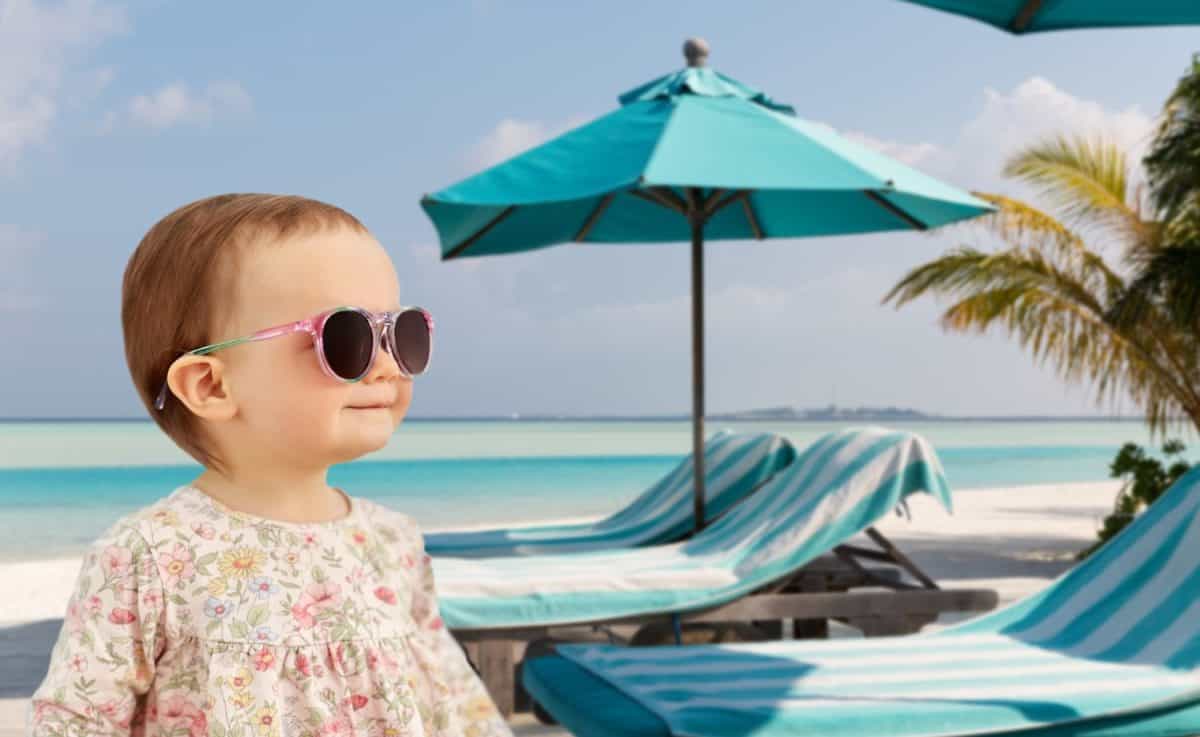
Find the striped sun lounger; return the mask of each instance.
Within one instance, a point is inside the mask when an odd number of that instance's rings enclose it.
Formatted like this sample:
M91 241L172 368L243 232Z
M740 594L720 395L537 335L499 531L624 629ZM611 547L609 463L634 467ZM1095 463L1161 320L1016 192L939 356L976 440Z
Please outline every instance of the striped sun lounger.
M512 556L639 547L676 541L686 536L694 526L694 481L693 464L688 454L673 470L615 514L595 522L462 532L429 533L425 537L426 551L435 556L472 557ZM773 433L738 433L722 429L706 442L704 452L706 475L705 505L706 521L711 521L748 496L795 457L795 449L787 439Z
M572 644L558 646L558 653L525 661L522 682L539 704L579 737L666 737L673 734L700 737L816 735L823 737L924 737L1008 733L1031 737L1172 737L1200 733L1200 467L1190 471L1122 533L1039 593L990 614L937 632L869 640L800 641L646 648Z
M686 542L633 549L537 556L474 559L433 557L441 613L447 627L473 629L587 622L650 613L677 612L718 605L749 593L789 573L875 523L913 492L932 493L949 509L950 495L939 462L928 444L917 435L872 428L831 433L817 440L753 495Z

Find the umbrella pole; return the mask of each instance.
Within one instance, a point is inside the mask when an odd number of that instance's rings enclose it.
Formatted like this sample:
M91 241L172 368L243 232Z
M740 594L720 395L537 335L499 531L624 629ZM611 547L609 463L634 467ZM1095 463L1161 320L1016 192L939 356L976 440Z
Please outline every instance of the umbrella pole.
M699 193L691 188L688 192L689 208L688 217L691 229L692 250L691 267L693 358L693 442L695 531L699 532L704 527L705 481L705 468L703 452L704 436L704 296L703 263L703 233L704 217L700 203Z

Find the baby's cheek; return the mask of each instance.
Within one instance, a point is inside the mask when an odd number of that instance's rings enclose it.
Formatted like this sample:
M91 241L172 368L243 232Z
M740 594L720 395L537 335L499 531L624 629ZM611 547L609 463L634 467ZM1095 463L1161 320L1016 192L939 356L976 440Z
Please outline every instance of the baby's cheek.
M336 417L341 408L341 403L335 400L331 400L318 391L306 391L301 387L296 387L290 391L285 390L280 392L279 401L275 402L272 410L277 419L296 430L318 430L330 424Z
M245 358L238 379L238 401L253 405L282 419L298 411L302 412L312 394L329 388L330 379L321 372L310 349L306 352L263 350L260 355ZM253 347L273 348L264 344Z
M273 386L264 386L261 391L267 395L261 405L257 425L276 437L276 442L291 448L304 448L315 449L325 447L333 442L343 402L328 387L316 388L280 376Z
M412 396L411 384L401 389L398 394L396 402L392 406L391 411L394 421L397 425L404 419L411 404Z

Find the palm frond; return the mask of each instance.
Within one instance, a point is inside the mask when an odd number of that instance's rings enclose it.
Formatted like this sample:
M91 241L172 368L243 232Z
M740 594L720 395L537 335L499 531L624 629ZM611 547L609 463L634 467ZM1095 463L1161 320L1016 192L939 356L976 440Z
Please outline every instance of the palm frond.
M1200 209L1200 105L1200 54L1194 56L1188 72L1182 77L1166 102L1154 141L1145 160L1145 164L1154 202L1165 221L1172 221L1192 211Z
M1074 252L1085 247L1079 235L1050 215L1023 201L1003 195L984 192L971 192L975 196L984 200L996 208L994 212L966 222L973 226L983 226L1012 247L1027 247L1033 243Z
M1122 149L1101 139L1056 136L1019 151L1005 166L1004 173L1033 185L1066 220L1078 223L1084 227L1095 227L1122 235L1129 240L1140 241L1147 237L1146 226L1137 203L1130 200L1127 157Z
M1200 241L1192 244L1159 248L1139 259L1137 274L1128 287L1114 303L1109 312L1111 322L1130 327L1144 323L1152 311L1165 311L1177 328L1194 332L1200 331Z
M1144 407L1152 427L1161 431L1170 417L1200 406L1200 398L1188 383L1181 381L1167 353L1169 346L1152 334L1128 333L1106 321L1106 288L1097 293L1084 273L1066 271L1037 249L1012 249L991 253L963 247L910 271L883 300L900 306L928 293L954 301L942 315L942 327L953 332L983 332L996 325L1004 328L1041 363L1051 363L1067 382L1091 381L1100 401L1113 401L1124 390Z

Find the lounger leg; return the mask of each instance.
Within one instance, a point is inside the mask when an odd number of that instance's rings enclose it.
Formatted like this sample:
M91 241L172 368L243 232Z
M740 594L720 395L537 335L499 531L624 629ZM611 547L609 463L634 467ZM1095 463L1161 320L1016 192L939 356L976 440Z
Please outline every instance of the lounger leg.
M482 680L500 712L506 719L512 716L515 706L515 671L514 648L517 641L506 639L490 639L480 641L478 651L479 667Z
M515 681L514 688L514 700L513 713L522 713L530 711L534 702L531 697L521 684L519 678Z
M829 636L829 627L827 619L795 619L793 622L793 639L827 639Z
M533 700L523 686L521 680L521 670L526 659L547 652L553 652L553 647L544 644L547 640L540 641L519 641L515 643L514 656L515 667L514 688L514 713L521 713L530 711L533 705Z
M792 639L827 639L829 635L829 628L828 619L823 618L819 619L792 619ZM829 590L828 581L826 575L803 575L801 579L801 590L805 592L824 592Z

